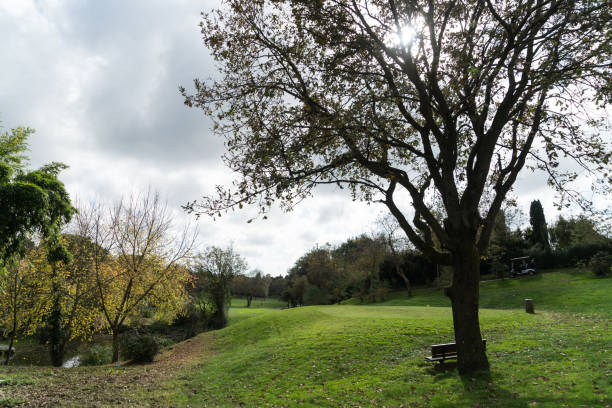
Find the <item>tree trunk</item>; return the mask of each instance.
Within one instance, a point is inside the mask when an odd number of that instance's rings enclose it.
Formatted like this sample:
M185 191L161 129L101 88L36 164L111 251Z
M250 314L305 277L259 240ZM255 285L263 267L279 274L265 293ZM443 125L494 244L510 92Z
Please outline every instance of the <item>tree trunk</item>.
M13 325L12 330L10 333L10 341L8 349L6 352L5 366L9 364L10 356L11 351L13 346L17 331L17 314L16 303L17 305L16 299L13 300L15 300L13 304L16 307L13 307L13 317L12 315L13 321ZM17 293L15 290L15 294Z
M14 336L11 336L8 348L6 351L5 362L4 360L4 365L8 365L9 363L10 358L12 349L14 342Z
M115 363L119 361L119 344L118 333L118 329L113 328L112 330L111 328L112 334L112 348L113 350L112 363Z
M409 280L401 269L399 265L396 264L395 266L396 272L403 280L405 284L406 288L408 292L408 297L412 297L412 293L410 281Z
M227 320L226 305L226 299L225 294L217 294L215 297L215 302L217 309L214 314L212 318L212 325L214 329L219 329L224 328L227 324L228 318Z
M460 374L466 374L481 370L489 370L489 364L481 336L478 313L479 303L480 258L475 245L467 243L458 251L454 251L455 259L452 286L446 290L447 295L451 298L454 329L458 355L458 369Z
M52 365L56 367L62 366L64 355L64 344L62 322L62 313L59 298L56 296L54 300L53 310L50 316L50 324L51 328L50 339L50 353Z

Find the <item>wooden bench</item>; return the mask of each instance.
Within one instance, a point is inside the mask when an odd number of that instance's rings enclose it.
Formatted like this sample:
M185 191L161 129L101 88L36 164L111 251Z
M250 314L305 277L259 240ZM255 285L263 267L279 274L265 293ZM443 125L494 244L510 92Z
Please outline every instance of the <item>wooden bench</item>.
M456 343L448 343L444 344L431 345L431 356L424 358L428 361L438 361L442 363L446 360L457 359L457 352ZM483 344L486 350L486 339L483 339Z

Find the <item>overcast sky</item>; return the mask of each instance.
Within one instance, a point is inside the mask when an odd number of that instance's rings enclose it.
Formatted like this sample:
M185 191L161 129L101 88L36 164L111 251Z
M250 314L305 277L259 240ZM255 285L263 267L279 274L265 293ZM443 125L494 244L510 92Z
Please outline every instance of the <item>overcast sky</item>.
M214 76L214 67L199 33L200 12L216 6L214 1L169 0L163 1L63 0L0 0L0 124L5 130L20 125L34 127L37 133L30 140L32 167L51 161L62 161L71 167L61 177L73 199L111 201L124 194L152 187L165 197L181 222L188 218L179 207L213 190L214 185L227 183L233 179L220 160L223 149L223 141L211 132L211 122L198 110L186 108L177 89L180 84L189 88L193 78ZM286 214L274 209L267 221L245 222L254 215L255 208L231 214L215 221L202 217L198 222L201 246L234 244L235 249L246 258L250 266L274 275L284 274L303 253L317 244L338 243L349 237L371 231L373 222L382 210L380 206L352 202L344 191L325 191L304 202L293 212ZM540 178L524 173L517 184L519 203L526 213L531 199L541 199L549 220L556 218L552 195Z

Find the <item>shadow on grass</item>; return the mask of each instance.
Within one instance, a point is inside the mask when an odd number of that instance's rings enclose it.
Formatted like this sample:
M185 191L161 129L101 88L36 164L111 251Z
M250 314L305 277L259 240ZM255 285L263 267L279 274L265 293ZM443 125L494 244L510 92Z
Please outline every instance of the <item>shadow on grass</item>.
M459 407L497 407L520 408L543 404L547 406L559 406L563 403L567 406L604 406L605 398L600 396L586 397L577 395L569 399L556 398L540 393L520 393L520 389L510 389L499 386L494 375L487 371L479 372L467 375L458 375L456 363L444 363L428 368L426 372L434 377L434 381L444 381L454 378L458 378L461 385L456 388L454 398L445 402L437 402L435 406L444 408Z
M439 362L430 367L427 371L429 375L435 376L436 379L450 377L456 375L455 371L457 367L457 362Z
M430 368L428 372L434 377L434 381L441 381L453 378L458 378L461 384L455 391L455 398L446 402L438 402L435 406L447 408L460 406L479 407L495 407L499 406L510 407L529 407L528 401L519 397L519 395L497 385L492 377L490 372L486 371L465 375L458 374L456 361L450 363L438 364Z

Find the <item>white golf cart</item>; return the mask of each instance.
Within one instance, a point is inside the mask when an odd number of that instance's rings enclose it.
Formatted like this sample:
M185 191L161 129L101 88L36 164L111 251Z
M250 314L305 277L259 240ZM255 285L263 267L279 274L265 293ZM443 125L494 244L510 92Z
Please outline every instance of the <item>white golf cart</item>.
M517 276L526 275L532 275L532 276L536 274L535 261L532 257L525 256L511 259L510 276L513 278Z

